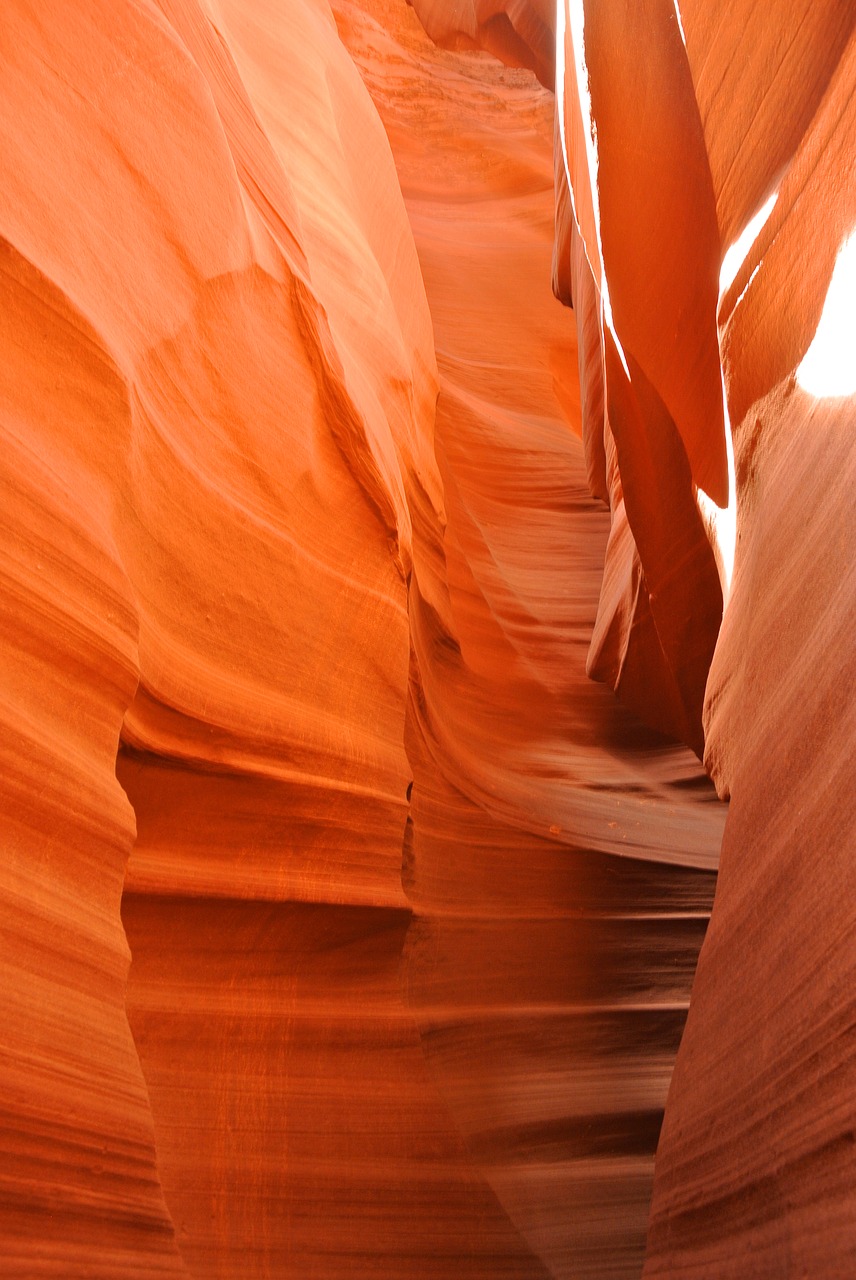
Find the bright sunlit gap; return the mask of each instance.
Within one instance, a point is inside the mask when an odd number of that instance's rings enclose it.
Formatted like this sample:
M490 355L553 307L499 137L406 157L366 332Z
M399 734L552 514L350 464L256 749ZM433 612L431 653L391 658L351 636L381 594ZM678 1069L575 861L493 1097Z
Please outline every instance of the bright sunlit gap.
M557 0L556 75L560 135L567 180L573 203L573 188L570 177L564 111L565 67L565 35L569 25L571 33L576 84L585 140L587 164L591 189L593 213L602 269L599 283L604 321L612 334L626 377L630 378L627 360L613 321L608 281L603 263L598 185L598 150L589 89L589 77L585 57L585 18L583 0Z
M674 7L681 39L686 49L686 38L683 26L679 0L674 0Z
M719 295L721 299L734 281L750 250L770 216L778 200L778 191L775 191L748 222L741 233L731 245L723 258L719 280Z
M723 381L722 396L724 412L724 428L728 476L728 504L720 508L703 489L697 489L697 502L699 510L709 530L719 572L724 601L727 606L733 574L736 545L736 480L732 434L728 415L727 398ZM774 192L750 219L724 256L720 272L719 285L720 300L731 286L777 202L779 192ZM757 265L735 306L738 305L759 268Z
M817 398L850 396L856 394L856 230L853 230L840 249L815 335L796 373L797 383L806 391Z
M595 126L589 89L589 75L585 57L585 16L583 0L570 0L565 9L566 0L558 0L565 10L565 18L569 23L575 62L575 76L586 150L596 234L603 266L598 183L598 155Z
M565 0L557 0L556 45L556 73L555 84L560 137L566 178L573 203L573 191L570 180L570 172L565 127L564 95L565 87L565 45L566 11Z
M727 606L733 576L736 548L736 520L737 514L735 465L732 434L729 417L724 379L722 385L722 396L724 416L724 430L727 460L728 486L728 504L721 508L701 487L696 490L697 507L710 533L710 539L717 565L723 594L723 607Z
M559 130L566 175L573 199L565 124L564 96L565 86L565 36L569 27L574 54L577 90L583 123L596 233L602 258L599 203L597 182L598 168L597 136L593 126L584 43L585 18L583 0L557 0L556 73L557 108L559 112ZM722 509L701 489L696 490L699 511L709 530L717 561L724 598L727 603L733 572L736 541L736 501L734 455L724 387L723 404L725 408L725 435L729 488L729 504ZM773 210L779 193L773 193L749 222L725 255L720 275L720 298L733 282L750 249ZM614 325L606 275L603 271L600 283L604 324L611 330L626 376L630 378L626 357ZM686 47L679 0L673 0L681 37Z

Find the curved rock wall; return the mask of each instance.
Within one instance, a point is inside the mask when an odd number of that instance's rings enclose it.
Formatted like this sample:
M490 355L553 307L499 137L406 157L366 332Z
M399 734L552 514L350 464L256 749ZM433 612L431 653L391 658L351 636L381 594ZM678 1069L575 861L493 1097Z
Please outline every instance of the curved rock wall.
M712 925L704 945L659 1147L646 1276L842 1275L854 1270L854 1156L852 1143L854 926L852 895L841 889L852 878L854 538L848 515L854 481L852 300L852 234L856 225L855 14L847 3L707 6L691 0L636 5L613 3L560 4L560 139L570 192L559 186L555 283L560 296L573 297L587 351L581 363L585 429L598 439L589 453L599 483L602 432L613 525L590 665L651 720L650 683L667 676L680 697L660 700L674 730L701 750L702 694L705 762L721 793L731 797ZM719 630L713 558L727 601Z
M9 540L6 643L9 818L3 901L10 938L3 1010L6 1161L0 1224L9 1276L391 1276L564 1274L581 1263L607 1276L638 1273L657 1127L710 895L721 814L693 761L637 725L583 675L607 516L585 493L571 324L547 291L552 231L551 101L544 90L475 56L437 54L404 8L338 6L337 17L387 118L419 243L419 262L385 133L325 4L163 4L70 4L59 14L16 5L4 19L3 150L5 507ZM442 373L436 437L437 366L422 277L428 282Z
M414 570L410 591L412 661L406 744L414 775L403 882L415 913L406 948L408 993L434 1077L474 1160L536 1258L555 1276L633 1276L641 1269L654 1151L664 1097L710 897L723 814L692 755L645 729L584 673L608 532L608 511L588 494L571 316L548 295L553 232L552 96L480 55L451 56L435 51L395 4L336 1L338 23L378 105L391 141L423 271L434 325L440 382L435 438L445 497L445 522L414 517Z
M730 799L719 888L660 1139L646 1276L849 1275L854 1269L852 826L843 799L853 794L853 403L846 348L823 364L846 318L855 202L854 16L848 0L772 5L613 1L567 5L539 1L414 5L439 51L400 0L74 0L60 7L12 1L0 21L0 251L2 255L3 791L0 1230L4 1276L219 1278L640 1275L660 1120L707 920L725 812L682 737Z
M527 68L533 71L545 87L553 88L555 83L555 0L467 0L451 5L441 0L406 0L412 5L429 36L439 47L454 49L482 49L493 54L509 66Z
M856 16L848 5L800 6L762 18L748 6L731 5L728 27L714 27L703 6L682 3L687 49L705 130L723 248L729 247L760 204L772 209L721 298L718 319L725 387L734 440L737 508L736 552L730 598L708 682L705 713L707 765L720 790L733 797L723 842L716 908L694 988L693 1009L673 1085L660 1151L646 1276L845 1275L856 1267L856 1170L852 1100L856 1087L853 992L856 975L856 915L852 891L855 845L853 833L856 544L850 515L856 468L853 440L856 353L851 274L850 311L833 318L827 303L848 260L847 239L856 228ZM753 48L752 76L734 80L741 47ZM811 347L819 373L808 376Z
M854 480L856 149L854 11L848 2L708 5L694 0L558 0L555 293L577 310L582 418L590 489L610 502L612 523L589 667L647 719L693 744L730 805L713 923L702 954L660 1146L646 1276L850 1275L856 1263L852 1126L854 933L852 874L854 568L856 545L849 517ZM432 34L438 19L430 0L414 0ZM473 14L453 7L446 22L465 30Z
M399 871L409 772L402 742L409 649L405 581L411 559L410 507L441 500L431 438L436 382L431 326L413 244L384 132L325 5L168 4L8 5L3 16L2 150L4 519L8 536L4 620L4 910L2 1251L6 1276L259 1275L310 1274L329 1245L320 1229L334 1205L346 1224L341 1266L390 1247L360 1215L368 1197L384 1201L390 1231L418 1219L434 1167L402 1170L403 1152L460 1146L426 1085L418 1038L392 984L406 916ZM300 1124L361 1148L346 1178L329 1176L330 1151L300 1138ZM357 956L326 1014L314 996L329 953ZM407 1118L391 1126L373 1084L401 1074L395 1105ZM128 949L118 915L124 876L126 930L135 957L126 1002L144 1073L124 1015ZM276 959L277 994L264 1001L271 966L263 938L289 934ZM300 1037L330 1042L322 1071L299 1051ZM431 1254L453 1230L441 1223L424 1248ZM315 1080L316 1113L304 1110L305 1080ZM347 1092L355 1055L365 1065Z

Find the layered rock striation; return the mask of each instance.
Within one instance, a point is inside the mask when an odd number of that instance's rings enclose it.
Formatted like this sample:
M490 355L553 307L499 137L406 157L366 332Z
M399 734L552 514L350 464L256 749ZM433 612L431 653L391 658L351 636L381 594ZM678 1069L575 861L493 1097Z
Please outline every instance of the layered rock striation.
M856 228L854 14L848 4L749 6L559 2L557 40L557 229L553 288L577 310L583 427L592 490L610 499L612 525L589 668L639 711L701 751L721 794L731 798L712 925L704 947L659 1149L646 1276L849 1275L855 1266L852 993L856 956L852 884L854 538L849 519L854 473L853 233Z
M659 1144L646 1276L849 1275L853 1269L852 831L853 398L829 352L844 323L854 213L854 16L845 0L790 5L560 4L557 32L552 3L329 0L75 0L63 7L11 2L0 23L2 305L3 783L0 1238L8 1277L442 1277L639 1276L643 1263L655 1149L722 847L722 872Z
M395 4L336 3L339 25L377 103L390 138L418 251L433 320L440 381L434 442L446 498L443 524L429 510L414 525L414 571L410 586L412 661L406 742L414 774L403 882L415 914L407 945L408 994L434 1075L474 1159L534 1254L553 1275L634 1275L640 1271L655 1141L697 951L704 932L723 814L691 753L646 730L584 672L608 531L608 512L588 491L580 425L573 330L548 291L553 237L553 100L526 75L509 73L483 57L438 54Z
M419 76L447 77L420 107L437 118L418 152L399 151L421 263L381 123L324 3L289 6L68 6L61 16L15 6L4 20L3 159L10 178L2 201L6 564L6 910L4 1257L9 1276L534 1274L567 1264L563 1201L574 1187L620 1218L622 1196L633 1205L621 1258L639 1256L655 1133L711 883L719 818L690 761L629 722L581 672L606 520L584 491L577 438L572 328L546 293L552 215L549 98L477 57L438 56L406 13L352 11L352 27L401 91L376 94L394 134L396 107L419 106ZM422 274L430 284L444 375L435 443L436 362ZM610 1085L599 1085L605 1035L622 1045ZM657 960L672 931L686 960L676 976ZM615 893L616 876L644 908L638 922ZM657 923L674 893L687 912L683 923ZM579 1142L577 1117L595 1116L601 1139ZM649 1019L655 1038L638 1068L632 1055ZM530 1071L547 1082L534 1112L527 1093ZM605 855L620 845L634 859L619 873ZM617 1126L619 1159L595 1160ZM636 1007L638 986L655 993L652 1013ZM615 940L628 959L601 974Z
M387 1249L360 1207L380 1198L391 1230L419 1217L435 1167L418 1174L402 1155L456 1141L438 1105L423 1097L421 1048L392 981L407 909L399 874L408 769L402 739L409 650L405 584L411 556L410 507L441 500L430 438L436 379L430 322L415 252L383 130L325 6L164 5L12 6L3 16L2 142L4 514L4 743L4 1055L3 1270L8 1276L309 1275L330 1246L332 1206L343 1218L340 1268ZM372 1088L396 1068L406 1123L390 1125ZM355 956L337 984L316 953ZM271 980L263 938L288 933ZM310 1046L308 1063L283 1029L298 1019ZM318 1006L319 968L333 983ZM304 1107L308 1079L322 1117ZM340 1138L324 1150L324 1125ZM129 941L135 962L126 994Z

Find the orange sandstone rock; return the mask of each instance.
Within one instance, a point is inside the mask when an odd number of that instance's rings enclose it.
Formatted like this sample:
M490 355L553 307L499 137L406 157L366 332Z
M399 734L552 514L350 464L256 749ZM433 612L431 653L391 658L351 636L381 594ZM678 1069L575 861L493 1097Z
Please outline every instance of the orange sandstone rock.
M2 1067L9 1153L0 1221L8 1273L29 1276L541 1276L600 1256L604 1232L619 1233L608 1274L639 1266L656 1129L709 897L721 812L688 755L646 732L583 675L608 516L586 491L570 318L548 295L553 186L550 98L530 80L478 59L437 55L408 14L338 9L359 60L388 120L421 249L419 262L385 134L326 4L164 3L156 5L71 4L47 20L16 4L4 20L8 72L0 92L4 173L4 481L10 494L7 633L10 824L3 899L12 941L3 1013L11 1047ZM447 98L418 98L419 75L440 69ZM432 298L442 381L436 442L437 367L423 275Z
M653 684L660 710L690 742L679 704L697 720L707 659L713 658L704 694L705 761L722 794L731 796L716 904L701 958L660 1142L645 1276L849 1275L856 1263L852 1151L854 922L852 895L841 891L852 861L854 540L847 516L854 481L852 353L841 329L853 326L852 309L831 300L844 297L855 214L854 13L846 4L705 5L685 0L644 10L623 4L564 7L563 143L573 219L559 184L557 249L573 267L575 234L600 289L606 393L604 433L613 522L591 665L656 723L642 691ZM734 443L728 507L695 466L693 437L682 430L666 367L638 354L677 301L674 354L704 331L708 353L714 295L726 425ZM712 575L691 503L694 492L719 566L727 605L718 639ZM701 365L685 349L675 372L709 425L717 419L697 378ZM579 292L586 333L588 276L558 262L554 275L559 295ZM652 285L659 291L639 343L632 300ZM674 602L664 613L655 583L660 575L687 602L684 628ZM669 419L681 435L687 455L650 447ZM637 602L644 591L666 664L660 664ZM684 503L683 530L656 537ZM662 698L671 672L681 699ZM596 383L602 365L593 343L590 365ZM694 484L672 488L689 465ZM693 266L672 275L684 252Z
M641 1270L653 1153L664 1094L710 893L723 812L689 752L646 730L584 674L608 531L608 513L588 492L587 476L597 466L581 443L571 318L535 282L549 280L553 226L553 103L526 78L473 54L461 58L433 50L394 4L337 2L338 22L376 100L393 146L431 305L441 382L435 437L445 494L445 524L428 511L414 523L414 572L410 590L412 657L407 747L414 774L403 882L415 912L406 947L408 992L433 1074L469 1151L530 1249L551 1275L631 1276Z
M42 17L23 4L5 12L0 147L6 181L0 214L4 248L4 518L8 534L4 646L7 818L3 905L10 940L3 1000L4 1191L0 1219L4 1273L16 1277L223 1274L246 1252L243 1276L262 1275L281 1244L267 1229L268 1112L243 1121L242 1192L234 1195L223 1101L238 1065L193 1049L207 993L187 994L194 963L206 964L205 938L177 960L165 987L147 962L147 948L169 952L170 911L192 923L192 899L246 902L250 929L264 929L266 901L313 901L401 913L400 857L408 768L402 745L408 652L405 583L410 561L412 495L440 504L431 440L435 379L431 327L409 228L382 128L325 6L309 2L280 7L72 4ZM148 1094L124 1013L128 953L118 909L136 818L137 840L124 883L146 910L128 913L134 962L126 1007L144 1059ZM330 1196L305 1191L314 1250L324 1254L322 1223L339 1184L321 1179ZM197 1125L190 1138L172 1113L162 1067L182 1098L192 1088ZM366 1161L356 1205L397 1176ZM414 1030L410 1096L429 1091ZM416 1116L393 1129L415 1160ZM363 1131L342 1100L343 1149ZM260 1043L259 1076L277 1076L280 1061ZM184 1204L189 1147L196 1215ZM198 1065L184 1076L177 1039ZM295 1274L307 1275L307 1255L294 1251ZM400 1204L388 1199L389 1222L400 1223ZM152 1035L148 1007L165 1010Z
M646 1276L848 1275L856 1265L853 1116L856 1069L852 1035L856 932L852 892L854 767L854 617L856 546L850 516L856 468L852 439L855 385L841 395L848 340L839 332L840 354L827 353L824 376L806 377L804 362L830 289L830 278L856 222L856 42L849 5L780 6L763 20L743 5L728 5L727 21L713 24L703 6L684 3L684 25L713 175L724 248L736 242L736 260L728 266L719 313L722 360L733 432L738 505L733 583L707 687L706 762L720 790L732 797L711 931L702 952L689 1020L670 1095L659 1153ZM751 73L735 83L739 47L752 49ZM740 235L761 204L765 222Z
M646 1276L849 1275L856 1266L852 1151L854 915L846 884L852 860L854 541L848 518L854 481L853 421L854 94L854 12L846 2L712 5L682 2L559 4L555 292L577 307L584 436L590 487L610 500L612 524L589 668L646 717L695 745L731 806L723 847L721 880L660 1142ZM727 605L720 635L715 562Z
M53 12L13 2L0 25L3 480L4 857L0 877L4 948L0 1230L4 1276L39 1277L633 1276L641 1270L655 1143L706 919L725 811L677 735L704 756L721 794L731 796L720 885L660 1140L646 1276L847 1275L854 1269L851 830L853 685L852 397L817 380L831 278L846 262L854 218L854 16L848 3L561 3L557 47L552 2L413 3L423 25L398 1L256 0L164 0L140 5L72 2ZM586 679L586 665L654 728Z
M440 47L454 49L483 49L493 54L508 65L531 69L546 87L553 88L555 79L555 14L553 0L464 0L463 4L448 5L441 0L406 0L412 5L432 40Z

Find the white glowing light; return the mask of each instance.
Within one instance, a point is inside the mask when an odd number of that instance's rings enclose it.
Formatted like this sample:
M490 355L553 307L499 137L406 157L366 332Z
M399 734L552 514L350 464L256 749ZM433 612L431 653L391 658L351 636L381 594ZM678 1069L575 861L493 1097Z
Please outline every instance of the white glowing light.
M718 568L723 594L724 606L728 603L733 572L736 548L736 482L733 443L725 390L723 382L722 395L728 478L728 505L720 508L702 488L696 490L698 508L708 529ZM776 205L779 192L774 192L748 221L740 234L725 254L720 271L719 288L720 301L731 286ZM754 269L735 304L736 309L760 269L760 262Z
M796 380L803 389L818 398L831 397L846 397L856 394L856 232L852 232L840 249L815 335L796 373Z
M587 164L590 181L595 228L601 265L603 260L598 184L598 161L597 138L589 88L589 76L585 58L585 23L584 0L557 0L557 75L561 75L561 82L564 90L565 54L565 29L570 26L575 63L575 76L586 147ZM630 381L630 374L626 357L614 323L606 271L602 268L600 282L603 322L610 330L626 376ZM564 129L564 109L561 105L561 135L566 172L569 168Z
M737 512L736 481L733 442L725 389L723 380L722 393L724 412L724 427L727 461L729 501L726 507L722 508L701 488L696 489L697 504L701 515L708 528L721 583L724 608L728 603L735 561Z
M686 49L687 42L683 26L679 0L674 0L674 7L681 38L685 48Z
M573 202L573 192L571 186L565 127L564 97L565 87L565 41L566 19L566 0L557 0L556 47L556 90L560 137L566 178Z
M720 271L719 288L719 295L721 299L735 279L750 250L770 216L778 199L778 191L775 191L748 222L741 233L729 248L724 257Z
M602 289L602 303L604 323L610 330L623 368L628 381L632 381L625 353L616 329L613 318L607 278L604 273Z
M589 76L585 58L585 23L584 0L569 0L566 16L569 21L575 62L576 82L584 135L596 234L602 263L603 259L600 220L598 177L598 157L594 119L589 88Z

